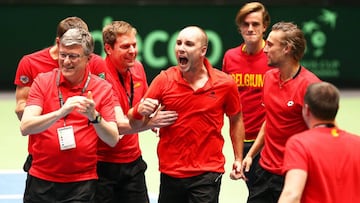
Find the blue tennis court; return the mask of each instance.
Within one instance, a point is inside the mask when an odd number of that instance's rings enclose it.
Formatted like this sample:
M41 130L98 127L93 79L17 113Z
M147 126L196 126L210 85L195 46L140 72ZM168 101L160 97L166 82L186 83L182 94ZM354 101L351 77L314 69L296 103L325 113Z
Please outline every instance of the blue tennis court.
M0 171L0 203L20 203L22 202L22 198L25 186L26 175L24 172L20 171L15 171L10 170L8 171Z

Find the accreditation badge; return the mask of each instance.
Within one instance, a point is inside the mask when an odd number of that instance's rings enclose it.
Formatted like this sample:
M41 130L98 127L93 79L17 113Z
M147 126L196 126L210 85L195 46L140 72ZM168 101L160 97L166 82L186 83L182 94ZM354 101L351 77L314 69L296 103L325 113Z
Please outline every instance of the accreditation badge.
M66 150L71 149L76 147L75 139L74 134L73 127L71 126L65 126L67 127L58 128L57 130L60 147L61 150Z

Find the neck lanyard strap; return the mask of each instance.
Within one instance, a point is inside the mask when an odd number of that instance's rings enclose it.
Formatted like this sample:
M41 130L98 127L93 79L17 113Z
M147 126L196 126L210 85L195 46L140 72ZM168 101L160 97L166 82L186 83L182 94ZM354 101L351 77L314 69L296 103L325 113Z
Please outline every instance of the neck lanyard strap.
M130 77L130 96L125 85L124 79L120 73L118 73L118 76L122 86L124 89L128 99L128 101L130 108L131 108L133 104L134 92L133 80L132 75L129 69L126 70L129 71Z
M58 71L56 82L56 83L58 90L58 95L60 106L61 108L64 104L64 102L63 95L60 89L60 71ZM81 94L80 95L84 94L84 93L86 90L89 84L91 78L91 74L89 71L87 79L84 86L81 91ZM66 126L66 117L68 116L65 116L64 119L64 126Z

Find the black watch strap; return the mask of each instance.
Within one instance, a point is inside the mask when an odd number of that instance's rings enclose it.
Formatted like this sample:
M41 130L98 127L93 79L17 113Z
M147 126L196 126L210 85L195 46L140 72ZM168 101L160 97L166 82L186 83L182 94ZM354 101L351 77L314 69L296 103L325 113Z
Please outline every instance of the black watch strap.
M90 121L92 120L89 120L89 123L95 124L100 123L102 118L101 115L97 115L94 120Z

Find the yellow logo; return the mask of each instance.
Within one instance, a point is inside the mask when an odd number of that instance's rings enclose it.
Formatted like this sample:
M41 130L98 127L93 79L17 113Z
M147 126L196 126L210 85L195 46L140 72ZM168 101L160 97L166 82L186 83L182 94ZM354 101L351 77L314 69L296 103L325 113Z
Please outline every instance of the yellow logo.
M137 88L141 86L141 84L142 83L138 82L134 84L134 88Z
M333 128L331 131L331 135L334 137L338 137L339 135L336 128Z

